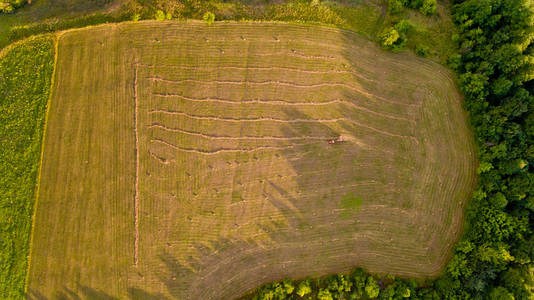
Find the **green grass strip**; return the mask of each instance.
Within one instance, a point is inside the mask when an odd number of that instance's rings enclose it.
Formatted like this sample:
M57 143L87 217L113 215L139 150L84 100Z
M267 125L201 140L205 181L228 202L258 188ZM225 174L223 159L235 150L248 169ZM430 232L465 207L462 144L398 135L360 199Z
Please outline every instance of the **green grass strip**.
M54 39L50 36L40 36L14 46L0 56L0 221L0 299L20 299L24 297L25 280L27 271L32 219L36 194L36 186L40 165L43 131L45 124L45 116L54 66Z

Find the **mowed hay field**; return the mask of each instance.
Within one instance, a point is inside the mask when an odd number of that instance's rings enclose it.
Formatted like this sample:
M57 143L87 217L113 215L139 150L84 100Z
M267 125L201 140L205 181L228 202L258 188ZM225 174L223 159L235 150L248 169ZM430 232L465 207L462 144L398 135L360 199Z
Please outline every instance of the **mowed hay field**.
M358 265L375 272L422 278L439 274L460 234L464 207L475 185L476 151L459 92L448 70L408 53L396 54L383 51L372 42L348 32L323 27L262 23L215 23L143 22L103 26L62 33L59 39L58 57L46 135L38 204L36 213L28 288L31 298L44 298L223 299L239 296L263 283L288 277L297 278L347 271ZM330 145L326 140L342 135L346 142Z

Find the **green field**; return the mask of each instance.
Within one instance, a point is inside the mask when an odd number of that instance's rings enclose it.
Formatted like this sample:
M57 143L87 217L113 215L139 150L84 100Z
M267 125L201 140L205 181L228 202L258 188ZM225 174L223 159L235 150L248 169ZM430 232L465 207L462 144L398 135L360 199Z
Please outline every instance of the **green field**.
M31 298L57 298L208 299L237 297L265 282L346 271L359 265L373 272L423 278L440 274L461 231L464 207L475 184L476 153L459 92L450 72L441 66L408 53L392 54L354 33L324 27L267 23L214 23L144 22L110 25L71 31L60 34L34 229L28 289ZM326 141L343 135L345 142L332 145Z
M20 299L24 293L24 282L28 265L27 260L37 177L40 161L43 128L54 63L54 39L50 36L41 36L27 40L21 44L15 45L8 51L0 53L0 200L0 299Z

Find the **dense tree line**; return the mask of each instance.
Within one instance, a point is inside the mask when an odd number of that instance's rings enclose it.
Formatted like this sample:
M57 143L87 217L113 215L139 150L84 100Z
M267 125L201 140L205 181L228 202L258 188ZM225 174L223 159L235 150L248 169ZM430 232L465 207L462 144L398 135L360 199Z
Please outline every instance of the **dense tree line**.
M532 8L528 0L469 0L456 2L453 17L459 31L459 54L451 59L451 64L457 71L461 87L466 97L466 105L479 149L479 183L467 212L467 227L463 241L459 244L441 282L446 288L442 293L447 296L473 295L487 298L491 295L504 299L527 299L533 297L533 279L534 237L532 233L534 202L534 104L532 79L534 74L532 36L534 32L532 25L533 17Z
M347 275L341 274L331 275L324 278L310 279L306 279L298 282L294 282L290 280L268 284L258 290L254 298L259 300L276 299L299 299L303 298L324 300L343 299L373 299L378 297L381 299L399 299L408 298L415 294L417 285L414 281L408 281L390 276L382 278L376 278L368 274L362 268L357 268L352 273Z
M399 299L406 297L417 299L534 299L534 237L533 233L534 211L534 81L533 11L529 0L454 0L453 19L460 33L455 39L459 46L458 54L449 58L449 64L457 73L479 149L479 179L478 186L468 207L465 232L455 251L452 259L441 277L418 287L414 282L396 279L382 282L375 294L362 294L360 277L374 278L367 275L352 276L335 275L317 281L309 295L320 299L357 298ZM295 293L268 294L277 284L271 284L259 289L254 297L258 299L300 299ZM343 283L345 278L351 283Z

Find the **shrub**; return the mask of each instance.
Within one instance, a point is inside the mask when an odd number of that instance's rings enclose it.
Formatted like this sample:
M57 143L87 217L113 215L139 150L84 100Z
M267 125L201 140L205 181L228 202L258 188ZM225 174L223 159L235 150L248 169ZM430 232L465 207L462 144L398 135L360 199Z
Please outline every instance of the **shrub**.
M22 7L23 5L27 3L27 0L0 0L0 14L5 13L3 14L11 13L15 11L15 9Z
M380 34L379 39L382 46L386 48L392 48L395 43L397 42L400 37L400 36L397 30L392 27L389 27L384 29L384 31Z
M154 18L159 21L161 21L165 20L165 13L161 10L157 10L155 15Z
M420 12L424 14L425 15L431 15L435 13L437 4L436 5L436 0L424 0L420 8L419 7Z
M317 295L317 299L320 300L333 300L333 296L332 295L328 289L320 289Z
M403 6L404 6L401 0L389 0L388 5L388 10L390 14L397 14L403 11Z
M304 280L306 281L302 281L298 286L296 294L300 296L300 297L304 297L306 295L310 294L312 291L310 284L311 283L307 280Z
M210 12L206 12L203 16L203 20L209 25L210 25L214 22L215 18L215 15L214 14Z
M452 54L447 60L447 64L451 69L456 70L461 66L461 55L457 54Z
M285 291L286 294L288 295L292 294L295 288L292 281L288 279L287 279L283 281L283 287Z
M417 9L425 15L430 15L435 13L437 5L436 0L389 0L388 5L388 9L391 14L395 14L401 12L404 7L408 7L413 9Z
M428 51L429 51L428 47L421 45L417 45L415 48L415 54L421 57L426 57L428 55Z
M393 51L398 51L402 50L407 40L406 35L404 32L406 29L402 23L400 27L404 31L400 33L395 27L391 27L385 28L383 32L379 36L379 41L383 48L392 50Z
M404 20L400 20L394 27L398 32L401 36L407 34L409 30L413 27L409 22L408 20L402 19Z
M367 278L367 282L365 287L365 291L368 297L371 298L375 298L379 295L380 291L380 288L378 284L374 278L370 276Z
M12 13L14 10L13 6L11 4L7 3L0 2L0 13L9 14L7 13Z

